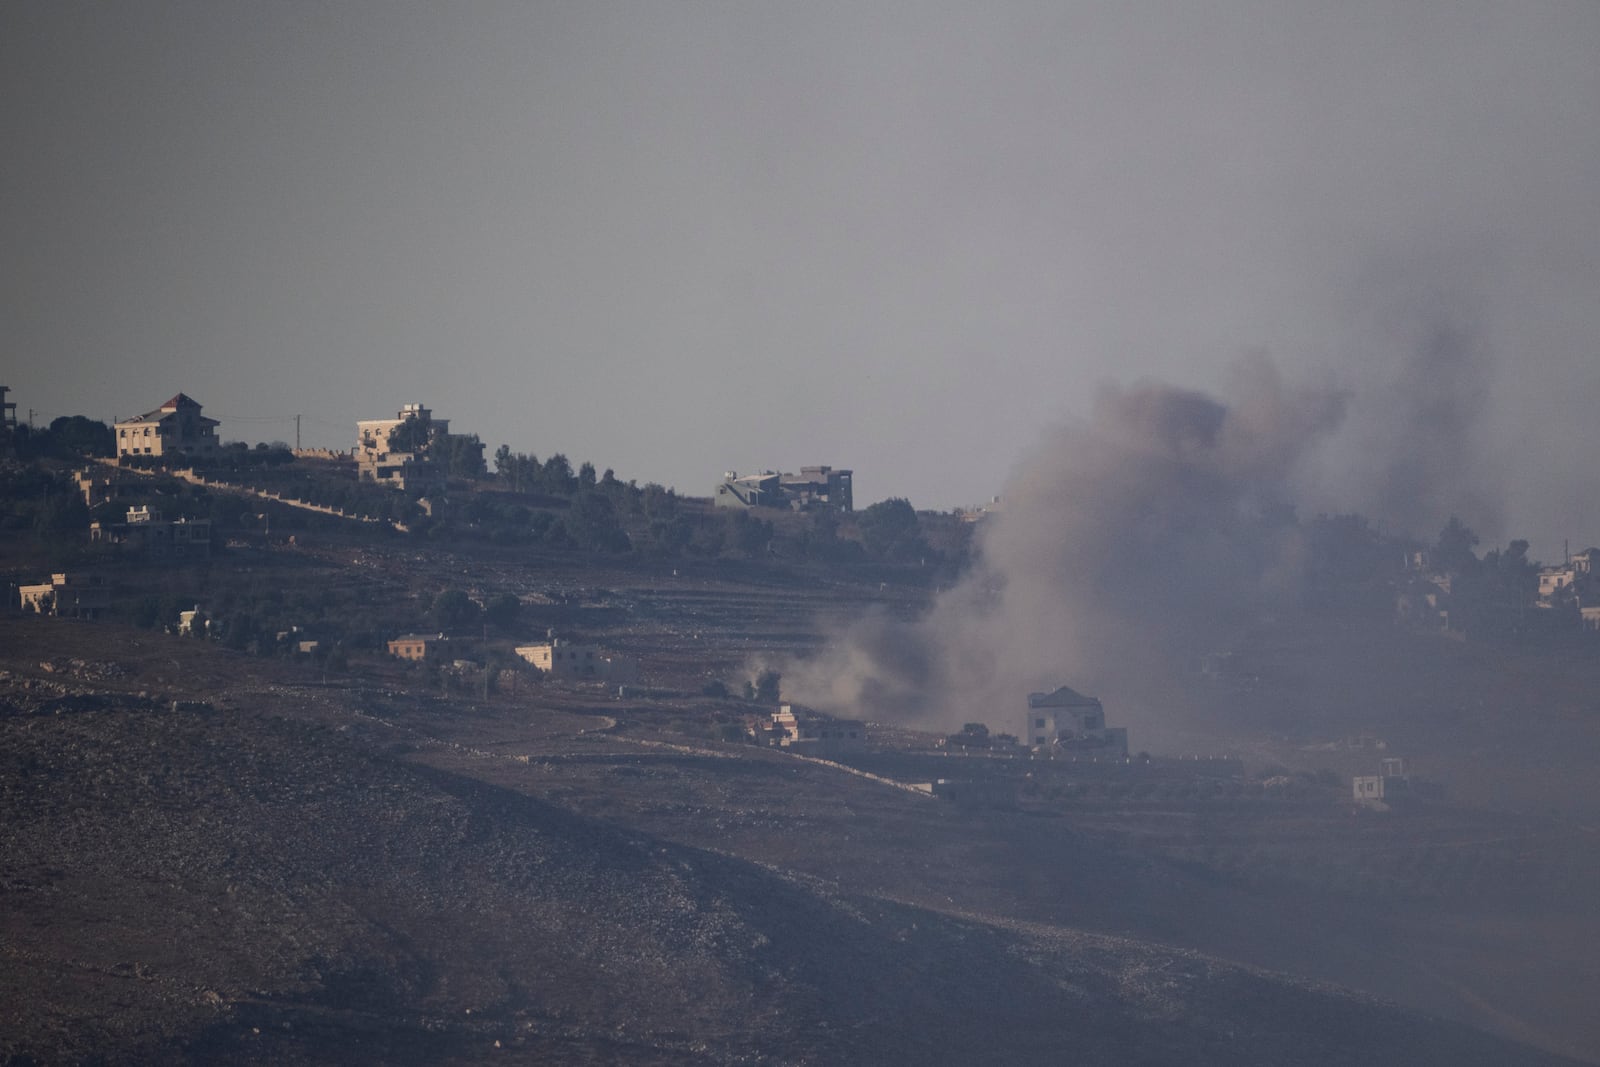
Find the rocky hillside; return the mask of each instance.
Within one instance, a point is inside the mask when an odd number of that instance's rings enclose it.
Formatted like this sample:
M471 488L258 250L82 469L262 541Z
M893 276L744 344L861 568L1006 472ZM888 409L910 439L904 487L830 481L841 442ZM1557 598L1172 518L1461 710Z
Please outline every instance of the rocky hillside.
M233 690L210 682L247 661L189 645L162 686L102 638L102 658L24 659L30 639L9 621L0 702L0 1056L13 1062L108 1061L326 1063L372 1062L833 1063L1476 1064L1567 1062L1457 1026L1425 1020L1371 999L1221 963L1198 954L1065 928L938 912L844 889L838 883L672 841L463 773L419 763L392 732L372 726L354 694L271 700L271 678L242 675Z

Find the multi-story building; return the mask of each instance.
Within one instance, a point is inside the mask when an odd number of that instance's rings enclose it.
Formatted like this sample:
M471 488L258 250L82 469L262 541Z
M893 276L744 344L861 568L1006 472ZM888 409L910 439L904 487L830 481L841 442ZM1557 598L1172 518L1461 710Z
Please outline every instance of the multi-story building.
M16 412L17 404L8 400L9 387L0 385L0 440L5 440L16 427Z
M1052 693L1030 693L1023 737L1029 747L1049 746L1074 756L1121 759L1126 757L1128 750L1126 728L1107 728L1102 702L1063 685Z
M393 419L359 420L355 454L360 478L405 489L441 484L448 475L448 465L437 456L438 449L447 442L469 442L481 452L483 445L472 435L450 435L448 419L434 418L430 409L419 403L405 404Z
M211 523L209 519L189 519L165 520L159 510L144 505L129 508L124 523L92 523L90 529L91 542L123 545L154 558L183 557L189 556L204 558L209 556L211 545Z
M805 466L799 474L764 471L759 474L742 476L735 471L727 471L714 490L713 501L716 506L732 508L777 507L798 510L822 509L849 512L853 510L853 471L829 466Z
M95 618L110 606L110 589L102 576L77 573L54 573L49 582L19 587L20 607L25 612L64 617Z
M201 415L202 405L180 392L155 410L129 420L116 422L115 429L118 457L130 456L173 457L205 457L215 455L220 447L216 431L220 421Z
M780 747L814 754L831 754L858 751L866 747L868 738L866 723L862 721L826 718L800 706L785 703L773 712L767 734L773 743Z

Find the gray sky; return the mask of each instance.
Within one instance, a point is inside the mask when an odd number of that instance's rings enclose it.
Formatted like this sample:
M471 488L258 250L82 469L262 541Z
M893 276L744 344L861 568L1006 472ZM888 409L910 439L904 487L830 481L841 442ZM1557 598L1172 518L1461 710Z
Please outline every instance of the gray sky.
M905 3L82 3L15 0L0 6L0 378L24 410L126 417L185 390L223 420L225 438L290 439L298 411L307 444L350 447L355 423L419 399L493 447L569 456L704 495L724 468L854 466L860 502L902 494L923 508L982 502L1059 421L1086 413L1099 383L1154 377L1209 390L1242 353L1269 352L1289 374L1351 391L1349 424L1308 491L1307 507L1370 507L1396 521L1429 522L1452 502L1462 471L1431 479L1433 466L1464 456L1494 500L1461 504L1494 535L1530 537L1546 559L1571 539L1600 543L1600 417L1600 3ZM1446 368L1414 357L1442 329L1467 353ZM1438 373L1455 373L1444 414L1416 402ZM1432 486L1428 510L1405 512L1413 484ZM1387 476L1399 456L1421 457L1422 470Z

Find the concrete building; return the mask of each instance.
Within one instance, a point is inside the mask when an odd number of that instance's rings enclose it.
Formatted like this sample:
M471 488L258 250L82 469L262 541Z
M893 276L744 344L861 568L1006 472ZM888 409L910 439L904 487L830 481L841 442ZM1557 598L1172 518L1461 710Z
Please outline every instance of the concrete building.
M74 484L82 495L86 506L92 508L111 499L113 494L114 480L106 467L96 465L73 472Z
M1028 747L1049 747L1076 757L1126 759L1128 752L1126 728L1108 728L1105 724L1103 705L1098 699L1081 694L1065 685L1050 693L1029 694L1027 715L1022 736Z
M543 672L548 677L566 680L600 681L614 683L635 683L639 681L639 663L632 658L607 651L598 646L576 643L553 637L548 643L516 647L515 651L517 655Z
M0 440L7 439L16 427L16 412L17 404L7 399L10 389L6 386L0 385Z
M441 654L449 639L442 634L430 635L407 634L388 641L387 649L390 654L398 658L415 661L423 661L436 658Z
M783 506L778 488L780 476L775 472L768 471L755 475L740 476L736 471L727 471L713 492L713 502L716 507L735 508L776 507Z
M713 501L716 506L732 508L775 507L803 510L819 509L849 512L853 510L853 471L827 466L803 466L799 474L764 471L756 475L741 476L735 471L727 471L714 490Z
M200 458L216 455L221 447L215 430L220 421L201 415L202 405L180 392L157 409L132 419L115 423L115 432L118 457L133 456Z
M124 545L151 558L209 558L211 546L211 523L209 519L189 519L165 520L160 512L147 506L130 507L123 523L92 522L90 529L91 542Z
M772 715L772 723L768 736L780 747L816 755L841 754L864 749L868 739L866 723L858 720L828 719L797 705L783 704Z
M110 590L104 578L96 575L65 573L55 573L49 582L19 587L20 607L23 612L64 617L95 618L110 606Z
M449 420L434 418L431 410L419 403L405 404L393 419L359 420L355 455L359 478L406 490L440 485L448 478L448 466L436 457L437 450L448 441L470 441L481 453L483 445L469 435L452 435L449 431Z

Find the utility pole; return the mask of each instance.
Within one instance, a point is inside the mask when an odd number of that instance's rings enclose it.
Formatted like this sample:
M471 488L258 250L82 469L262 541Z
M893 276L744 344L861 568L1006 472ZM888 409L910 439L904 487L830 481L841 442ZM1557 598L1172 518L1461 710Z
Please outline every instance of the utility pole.
M296 413L295 420L296 425L295 444L295 448L297 452L301 449L301 415Z

